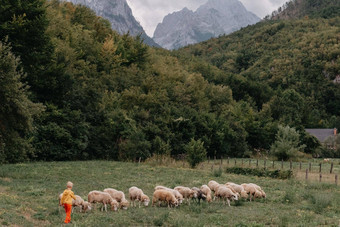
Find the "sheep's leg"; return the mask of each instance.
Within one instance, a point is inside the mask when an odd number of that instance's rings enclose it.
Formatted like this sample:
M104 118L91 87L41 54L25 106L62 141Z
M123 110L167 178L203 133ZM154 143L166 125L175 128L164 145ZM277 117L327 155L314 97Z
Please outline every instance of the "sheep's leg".
M105 210L107 213L107 204L105 202L104 208L105 206Z
M230 202L229 198L227 198L228 205L230 208Z

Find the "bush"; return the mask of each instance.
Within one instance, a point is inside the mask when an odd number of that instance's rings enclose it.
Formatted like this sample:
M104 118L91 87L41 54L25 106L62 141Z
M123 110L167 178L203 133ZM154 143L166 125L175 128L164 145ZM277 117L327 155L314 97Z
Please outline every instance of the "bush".
M231 173L243 175L251 175L261 177L267 177L281 179L288 179L292 177L293 176L293 172L290 170L274 170L274 171L263 169L242 168L239 167L234 167L230 168L226 168L226 172L229 173Z
M194 168L200 163L204 161L207 153L205 148L204 147L204 142L203 142L200 140L191 139L191 141L186 145L184 149L185 149L187 156L187 160L191 167Z
M279 160L284 160L295 159L303 155L302 153L305 147L305 145L300 145L300 134L294 128L290 128L289 126L284 127L279 125L279 129L276 135L276 141L272 145L270 151L270 153L274 156Z

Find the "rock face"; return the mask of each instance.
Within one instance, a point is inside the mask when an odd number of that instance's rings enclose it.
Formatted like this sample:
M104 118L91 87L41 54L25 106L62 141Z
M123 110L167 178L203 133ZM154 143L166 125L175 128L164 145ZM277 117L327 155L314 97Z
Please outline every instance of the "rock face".
M97 15L107 19L110 21L113 30L115 30L121 34L125 34L129 32L132 36L136 36L140 34L146 44L153 46L158 46L145 32L141 25L137 21L134 17L131 9L125 0L65 0L75 4L79 4L84 5L92 9Z
M216 37L223 34L228 34L248 25L255 24L261 19L246 9L240 1L236 0L209 0L207 3L201 6L194 12L186 8L182 9L181 11L175 12L164 17L163 22L158 25L154 33L153 40L161 46L167 49L176 49L188 45L204 41L212 37Z

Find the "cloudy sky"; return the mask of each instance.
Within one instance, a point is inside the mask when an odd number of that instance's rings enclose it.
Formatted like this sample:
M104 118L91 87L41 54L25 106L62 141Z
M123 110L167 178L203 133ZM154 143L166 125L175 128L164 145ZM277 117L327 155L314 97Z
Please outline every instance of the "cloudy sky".
M194 11L201 5L209 0L127 0L128 4L132 8L133 14L143 27L147 34L152 37L157 24L162 22L163 18L168 14L173 12L178 11L186 7ZM284 4L287 0L240 0L247 9L247 10L252 12L261 18L269 14L273 11L277 9Z

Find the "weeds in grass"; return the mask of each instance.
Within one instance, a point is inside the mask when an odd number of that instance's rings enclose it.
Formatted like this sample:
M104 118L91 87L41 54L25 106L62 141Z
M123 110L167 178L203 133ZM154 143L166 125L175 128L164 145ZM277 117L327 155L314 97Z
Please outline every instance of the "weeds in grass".
M333 196L328 194L323 194L325 193L320 194L316 193L318 194L313 194L310 198L311 206L312 204L311 208L314 212L320 214L328 207L332 205Z
M166 221L167 221L169 217L169 213L165 213L161 215L157 218L155 220L154 218L153 224L156 226L163 226Z
M213 176L216 177L221 177L222 176L222 172L223 172L221 168L217 168L219 169L214 169L213 172Z
M291 204L295 202L297 197L296 196L296 192L293 190L287 190L285 193L285 194L282 199L282 203L289 204Z

